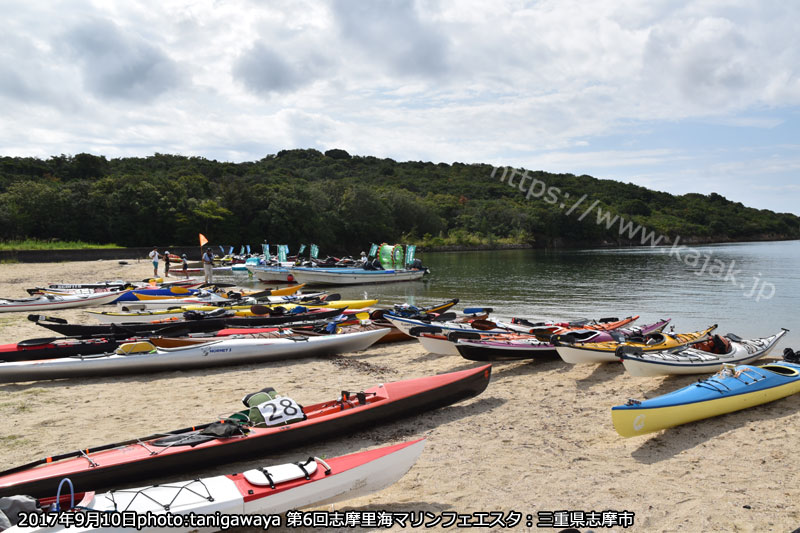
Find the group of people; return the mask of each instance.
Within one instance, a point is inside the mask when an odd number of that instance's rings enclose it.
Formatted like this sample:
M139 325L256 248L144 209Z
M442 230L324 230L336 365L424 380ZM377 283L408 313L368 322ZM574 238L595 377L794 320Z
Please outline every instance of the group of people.
M171 262L170 252L167 249L164 254L160 254L157 247L154 247L149 256L153 264L154 272L154 277L158 277L158 270L159 260L163 258L164 266L164 277L169 277ZM210 247L203 250L202 260L204 269L205 283L213 283L213 277L214 255ZM188 263L186 254L181 254L182 273L188 279Z

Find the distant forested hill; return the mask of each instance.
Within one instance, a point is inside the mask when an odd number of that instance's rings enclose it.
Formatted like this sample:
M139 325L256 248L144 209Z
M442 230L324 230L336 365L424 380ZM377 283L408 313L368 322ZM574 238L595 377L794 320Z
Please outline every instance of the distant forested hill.
M615 181L568 174L529 173L525 186L536 180L548 188L548 194L530 195L500 179L503 171L487 165L406 162L350 155L342 150L284 150L255 162L225 163L202 158L159 154L144 158L109 159L89 154L63 155L48 159L0 157L0 240L20 238L75 240L133 246L196 244L199 231L216 244L286 243L292 245L315 242L326 252L358 252L371 242L415 242L427 245L524 243L539 246L649 244L662 235L661 245L678 236L685 242L800 238L800 217L745 207L716 194L690 194L677 196ZM582 197L582 203L570 212L570 207Z

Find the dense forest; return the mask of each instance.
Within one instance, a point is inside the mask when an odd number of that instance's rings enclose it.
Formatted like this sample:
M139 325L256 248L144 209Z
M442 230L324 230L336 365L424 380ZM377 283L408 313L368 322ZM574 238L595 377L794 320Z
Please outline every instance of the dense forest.
M123 246L194 245L200 232L214 244L288 243L293 249L300 243L316 242L325 253L357 252L372 242L414 242L425 246L521 243L542 247L553 246L621 244L651 244L630 230L636 226L663 237L662 245L678 236L685 242L800 238L800 217L745 207L714 193L674 195L619 182L569 174L529 173L526 185L535 179L550 188L557 187L559 200L586 198L573 213L553 195L531 195L501 179L503 171L487 165L453 163L407 162L351 155L342 150L285 150L255 162L233 163L158 153L150 157L109 159L91 154L61 155L47 159L11 157L0 158L0 240L28 238L119 244ZM595 210L581 219L585 207L592 205Z

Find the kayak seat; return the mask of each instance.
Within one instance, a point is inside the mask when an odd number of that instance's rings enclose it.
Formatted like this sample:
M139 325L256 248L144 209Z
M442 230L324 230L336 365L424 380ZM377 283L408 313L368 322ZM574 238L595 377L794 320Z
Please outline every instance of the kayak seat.
M125 343L119 346L114 352L114 353L122 355L141 353L152 353L156 351L156 347L148 341L138 341L140 342Z
M653 333L647 337L646 345L650 346L658 344L665 342L666 339L664 335L660 333Z

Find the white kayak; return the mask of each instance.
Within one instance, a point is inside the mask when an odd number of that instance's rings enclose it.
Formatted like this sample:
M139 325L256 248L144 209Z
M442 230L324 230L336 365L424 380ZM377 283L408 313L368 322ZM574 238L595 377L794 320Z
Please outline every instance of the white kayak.
M512 332L527 333L532 329L526 326L518 326L513 324L496 321L492 322L495 327L485 329L475 328L469 320L473 318L469 316L464 316L459 320L466 320L466 322L452 321L428 321L398 316L386 312L383 317L404 333L411 336L411 332L412 328L429 328L431 327L440 328L445 334L456 331L461 332L474 332L487 335L496 334L504 334Z
M114 353L38 360L0 363L0 382L24 381L95 375L128 374L250 363L343 353L364 350L379 340L390 331L388 327L360 332L316 336L292 335L277 337L268 334L217 338L212 340L204 339L161 339L123 344Z
M0 299L0 312L13 312L17 311L26 312L37 312L41 310L49 310L96 306L108 304L113 302L123 294L130 291L108 291L85 294L65 294L61 295L53 294L44 294L22 299Z
M638 353L623 353L621 356L624 367L632 376L645 377L679 374L710 374L721 370L724 364L749 364L769 354L780 339L789 330L783 329L778 333L768 337L745 340L731 334L723 336L717 335L703 343L681 349Z
M238 473L114 491L97 494L93 492L79 493L70 508L72 493L62 489L60 501L62 511L74 508L75 512L41 514L34 516L37 527L11 527L6 533L41 532L159 531L172 532L216 531L227 528L221 520L228 522L228 526L236 529L246 526L265 530L286 527L283 512L313 506L321 506L367 495L390 486L404 476L418 459L425 445L425 438L324 460L314 457L299 462L259 467ZM140 522L123 528L122 520L126 515ZM171 515L173 528L165 525L167 514ZM38 502L45 505L56 500L55 496ZM254 519L250 524L232 521ZM195 518L207 520L206 523L192 522ZM64 527L70 517L72 527ZM121 522L115 527L111 525L112 520ZM153 522L146 522L148 515Z

